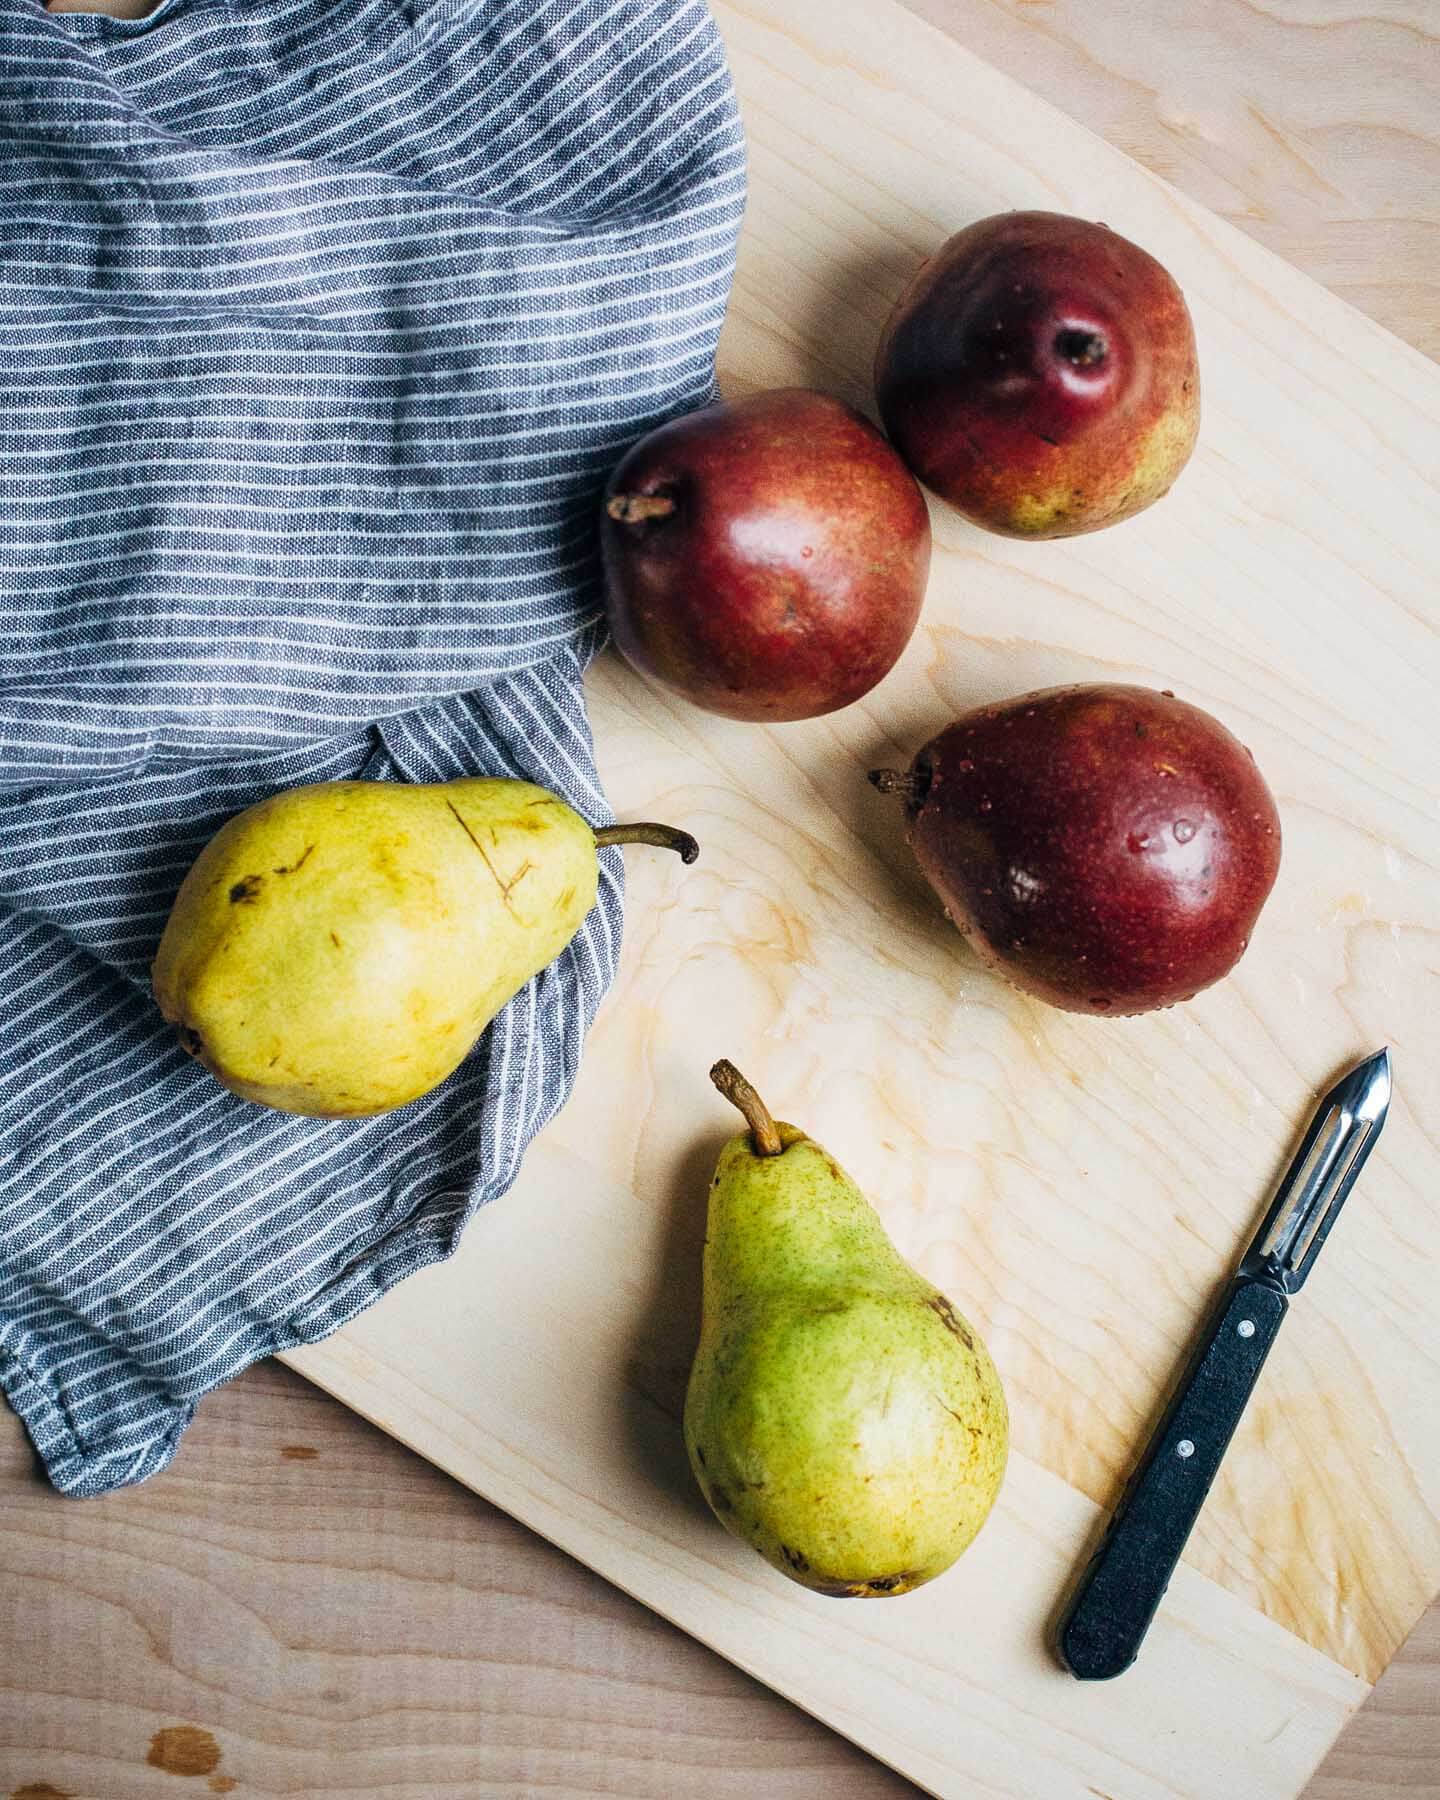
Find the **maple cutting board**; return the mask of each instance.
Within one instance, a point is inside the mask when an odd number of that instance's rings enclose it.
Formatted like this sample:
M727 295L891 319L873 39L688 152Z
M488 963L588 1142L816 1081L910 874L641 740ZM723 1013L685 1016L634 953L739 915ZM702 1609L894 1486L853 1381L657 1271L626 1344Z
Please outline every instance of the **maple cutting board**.
M1440 369L888 0L757 0L717 7L747 115L753 188L721 368L730 391L804 381L869 405L869 357L888 307L920 260L956 227L1002 207L1043 206L1102 218L1158 255L1182 282L1197 320L1206 404L1199 452L1171 497L1133 523L1071 542L1022 546L984 535L935 505L936 557L923 626L898 670L868 699L831 719L766 731L705 717L604 658L590 680L600 761L619 815L670 817L702 838L699 865L632 852L625 959L568 1109L535 1145L514 1192L476 1221L453 1262L415 1277L341 1335L286 1360L387 1430L938 1795L1291 1798L1440 1585L1440 1188L1433 1149L1440 1124L1440 607ZM736 1123L705 1077L723 1053L844 1162L875 1201L903 1253L952 1294L989 1340L1011 1397L1015 1450L998 1511L956 1570L904 1600L846 1608L795 1589L711 1521L688 1478L677 1419L695 1333L705 1189L715 1149ZM957 709L1040 685L1087 679L1146 681L1212 710L1251 746L1278 797L1286 835L1280 880L1238 973L1185 1008L1132 1022L1069 1017L1015 994L981 969L940 914L904 850L899 814L864 781L871 765L902 761ZM1111 1685L1075 1684L1047 1650L1049 1627L1210 1300L1250 1233L1314 1098L1347 1064L1388 1041L1398 1084L1387 1131L1279 1343L1138 1665Z

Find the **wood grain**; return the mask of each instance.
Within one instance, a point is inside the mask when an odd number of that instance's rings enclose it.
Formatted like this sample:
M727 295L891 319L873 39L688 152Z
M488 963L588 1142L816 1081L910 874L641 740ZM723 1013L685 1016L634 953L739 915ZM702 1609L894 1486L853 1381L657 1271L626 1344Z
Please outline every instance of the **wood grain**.
M1048 1800L1089 1784L1124 1800L1161 1800L1183 1790L1195 1767L1224 1768L1231 1795L1256 1800L1296 1794L1365 1692L1364 1682L1207 1577L1182 1565L1139 1665L1120 1683L1084 1689L1061 1671L1048 1648L1049 1623L1098 1521L1094 1505L1037 1462L1013 1451L1004 1491L976 1552L948 1577L894 1604L838 1608L796 1589L717 1527L697 1495L679 1439L677 1402L695 1332L693 1284L709 1164L729 1124L700 1118L655 1191L643 1180L624 1186L547 1134L528 1154L523 1206L493 1206L472 1226L453 1260L420 1273L340 1334L285 1360L602 1574L939 1795ZM525 1305L476 1306L476 1296L492 1285Z
M0 1630L0 1786L48 1782L60 1790L118 1796L174 1790L174 1779L144 1762L154 1731L185 1720L213 1732L226 1753L221 1770L241 1769L229 1733L238 1731L274 1753L255 1763L255 1792L370 1792L389 1779L388 1792L603 1793L673 1793L676 1766L686 1791L714 1795L756 1790L758 1767L766 1794L900 1793L908 1788L740 1676L439 1476L414 1473L421 1466L316 1396L297 1396L281 1371L256 1372L208 1404L176 1471L135 1494L81 1508L57 1502L14 1466L5 1468L5 1498L18 1494L23 1527L5 1539L4 1591L24 1597ZM1433 214L1435 116L1433 102L1435 63L1432 17L1415 8L1368 9L1364 17L1327 17L1325 6L1167 7L1162 45L1149 39L1134 9L1116 4L993 6L950 0L914 0L913 10L928 13L1001 66L1010 67L1136 155L1214 205L1207 181L1234 181L1233 195L1218 206L1263 241L1274 229L1293 234L1273 241L1416 341L1433 348L1440 334L1433 284ZM806 325L796 334L781 321L775 298L795 276L792 246L831 205L809 189L781 229L751 236L728 350L731 382L769 380L799 372L863 396L864 348L878 307L922 247L920 231L851 260L843 277L804 289ZM1440 1631L1417 1634L1412 1659L1397 1664L1316 1780L1315 1800L1436 1793L1436 1643ZM1362 1520L1362 1558L1340 1566L1338 1587L1317 1613L1304 1558L1291 1569L1241 1570L1241 1586L1261 1591L1275 1619L1317 1632L1328 1649L1375 1668L1404 1629L1399 1622L1416 1586L1386 1571L1377 1596L1364 1600L1374 1570L1369 1533L1376 1499L1361 1463L1352 1476ZM744 915L747 996L781 989L791 964L807 965L815 951L784 897L793 875L769 841L754 881L722 884L706 904L709 922L725 929L737 908ZM1336 1417L1350 1375L1332 1375L1330 1361L1387 1268L1378 1248L1369 1245L1360 1257L1365 1282L1352 1311L1332 1295L1334 1331L1316 1346L1316 1364L1289 1372L1283 1410L1263 1421L1258 1449L1279 1448L1278 1462L1337 1425L1342 1435L1354 1421ZM1323 971L1345 1017L1398 924L1405 942L1417 928L1409 918L1386 917L1375 905L1379 874L1401 879L1361 854L1351 881L1322 890L1343 929L1346 950L1338 968ZM1084 1496L1106 1497L1148 1401L1130 1392L1107 1440L1075 1447L1075 1401L1041 1424L1034 1443L1037 1466L1052 1469ZM825 194L825 158L807 157L805 120L789 106L784 63L793 46L783 42L764 64L757 143L766 158L789 165ZM1329 1499L1286 1492L1262 1500L1258 1513L1247 1514L1235 1494L1226 1498L1232 1519L1196 1550L1224 1579L1248 1541L1264 1536L1276 1508L1292 1510L1307 1532L1318 1528L1322 1558L1333 1521ZM673 1404L686 1299L681 1293L638 1345L632 1377L636 1386ZM346 1692L338 1680L318 1706L307 1683L327 1653L348 1678L373 1650L379 1661L374 1682L348 1696L372 1717L325 1718L324 1706ZM314 1505L315 1491L299 1488L280 1499L268 1458L284 1483L319 1474L331 1452L309 1423L317 1406L336 1421L331 1431L354 1445L339 1482ZM659 927L637 919L631 931L643 1005L655 1005L672 977ZM621 685L610 722L616 734L617 775L643 773L635 728L642 700ZM1273 520L1286 512L1285 464L1278 459L1257 493L1235 473L1223 496ZM1164 1292L1144 1356L1174 1348L1196 1294L1182 1282L1179 1292ZM1165 120L1155 88L1145 89L1145 58L1165 50L1167 92L1222 112ZM965 1269L985 1265L939 1237L926 1244L923 1215L916 1224L918 1252L931 1254L959 1292L968 1293ZM479 1677L449 1686L447 1678L472 1661L515 1703L494 1709L526 1723L507 1732L473 1696ZM971 637L980 659L973 680L980 689L1017 655L1017 631ZM638 1067L652 1088L663 1078L669 1044L620 1031L619 1053L638 1048ZM796 774L799 755L766 767L770 788L789 808L808 804L806 785ZM827 45L822 31L801 32L808 54L832 52L844 111L855 47ZM555 1611L566 1621L561 1643L571 1645L594 1604L604 1616L577 1667L550 1634ZM1008 1340L1028 1391L1042 1380L1040 1350L1016 1327ZM239 1412L256 1392L286 1416L269 1419L264 1449ZM204 1453L203 1431L228 1421L235 1443L210 1466L191 1462ZM1398 1530L1434 1511L1433 1489L1400 1497ZM999 1174L1020 1155L1014 1135L985 1142L984 1158ZM975 545L951 540L946 550L989 578L997 572ZM1207 1218L1198 1225L1210 1255L1221 1258L1229 1219ZM1279 1139L1286 1101L1269 1093L1259 1138ZM34 1754L47 1746L100 1763L71 1768L58 1758L35 1773ZM1408 1748L1392 1731L1395 1718L1429 1719L1430 1737L1413 1735ZM654 1160L676 1152L675 1131L655 1111L652 1093L648 1116L662 1127ZM838 168L860 213L871 196L848 162ZM458 1508L453 1532L431 1524L439 1492ZM1095 604L1088 620L1101 644L1096 664L1106 666L1104 608ZM1347 230L1366 247L1335 280ZM1022 595L1021 619L1039 615L1039 609L1008 571L1005 595ZM808 842L805 857L835 879L834 855ZM1298 143L1317 178L1300 180L1286 161ZM465 1557L493 1553L499 1574L477 1576ZM647 1759L627 1731L641 1715L654 1754ZM383 1453L387 1474L372 1484L358 1465ZM1068 168L1052 185L1085 211L1083 185L1067 191ZM1277 41L1313 43L1292 61L1274 52ZM1417 1394L1434 1375L1428 1345L1417 1370ZM114 1638L95 1629L94 1605L116 1622ZM1161 632L1159 642L1193 655L1198 646ZM1220 1032L1212 1024L1197 1055L1203 1066ZM1247 1074L1263 1067L1258 1044L1240 1062ZM1427 1313L1419 1290L1405 1298L1415 1320ZM1320 594L1322 617L1339 618L1332 594ZM1409 48L1403 62L1389 53L1398 31ZM1318 46L1341 43L1346 52L1328 63ZM1231 1167L1247 1168L1250 1149L1236 1148ZM178 1483L192 1484L178 1501L161 1500ZM1253 141L1238 125L1261 113ZM672 896L651 886L650 897L670 909ZM144 1622L133 1634L117 1622L126 1615ZM1213 1079L1206 1073L1199 1099L1214 1098ZM874 1018L855 1020L855 1032L874 1031ZM495 1607L503 1629L484 1635ZM1042 1099L1054 1134L1053 1094ZM745 25L748 15L732 7L725 17ZM401 1753L419 1750L423 1760L407 1766ZM1367 131L1363 121L1377 117L1393 122ZM1324 386L1323 363L1305 371ZM1093 1072L1083 1062L1070 1069L1084 1080ZM1323 422L1328 431L1340 427L1344 412ZM66 1583L54 1577L57 1562L71 1572ZM1407 1211L1407 1195L1393 1208L1397 1219ZM169 1524L156 1519L162 1506L173 1513ZM698 1696L702 1727L692 1731ZM1319 1039L1335 1023L1320 1018ZM1363 755L1358 736L1346 747ZM723 818L732 831L746 820ZM723 758L705 758L713 773ZM1044 1226L1043 1203L1032 1216Z
M478 1796L671 1800L679 1793L715 1800L894 1800L912 1787L277 1364L273 1363L254 1370L206 1403L172 1472L100 1502L61 1502L41 1480L13 1416L0 1415L0 1795L48 1787L78 1800L179 1800L208 1794L204 1778L183 1782L148 1761L154 1734L183 1724L208 1735L239 1800L298 1794L310 1800L414 1800Z
M900 1800L919 1791L278 1364L257 1367L206 1402L173 1469L143 1487L92 1504L61 1501L42 1481L14 1416L0 1413L0 1790L30 1800L158 1800L214 1792L202 1779L184 1787L147 1761L154 1734L182 1723L207 1734L220 1752L215 1773L243 1800L300 1794L318 1800L418 1800L495 1795L507 1800L675 1800ZM1440 1608L1434 1609L1335 1748L1304 1800L1440 1800Z
M904 0L916 12L1418 347L1440 356L1440 13L1424 0L1172 0L1151 7L1090 0Z
M1169 501L1124 529L1054 547L998 544L936 509L936 561L922 631L885 688L840 716L773 733L708 720L607 662L590 685L603 771L617 807L682 817L707 846L692 875L635 863L625 966L569 1108L535 1153L503 1226L484 1221L487 1268L530 1316L476 1319L463 1266L391 1301L295 1364L595 1566L938 1792L1066 1793L1077 1725L1043 1655L1044 1612L1120 1482L1207 1299L1246 1237L1318 1086L1386 1038L1408 1072L1357 1210L1306 1294L1305 1327L1285 1334L1190 1549L1161 1626L1115 1705L1088 1697L1085 1780L1159 1793L1222 1766L1235 1792L1295 1794L1346 1697L1294 1653L1303 1644L1365 1680L1382 1670L1440 1583L1440 1442L1426 1424L1440 1350L1427 1293L1440 1219L1422 1176L1436 1125L1432 943L1440 852L1428 783L1436 629L1421 607L1437 514L1433 485L1440 386L1435 367L893 6L720 5L746 113L753 193L721 360L733 386L812 381L865 403L872 344L893 298L929 247L968 218L1012 204L1078 210L1104 192L1106 216L1174 269L1196 312L1208 398L1200 453ZM675 1257L660 1225L724 1128L698 1072L726 1051L853 1168L904 1250L981 1322L1012 1391L1016 1456L985 1554L967 1562L965 1662L924 1597L820 1647L810 1615L708 1539L639 1445L668 1433L694 1327ZM1175 685L1239 729L1278 792L1287 830L1286 874L1242 970L1186 1009L1111 1031L1032 1007L960 957L863 779L969 703L1080 674ZM1227 1686L1243 1631L1228 1599L1282 1633L1245 1639L1246 1691ZM996 1719L1019 1704L1032 1722L1023 1760ZM595 1292L590 1268L626 1270L625 1287ZM1207 1703L1165 1713L1185 1678ZM549 1231L566 1239L566 1257L537 1264ZM1297 1704L1283 1719L1268 1708L1293 1682Z
M1440 1607L1439 1603L1428 1611L1403 1650L1386 1672L1365 1705L1341 1737L1306 1792L1305 1800L1440 1800Z

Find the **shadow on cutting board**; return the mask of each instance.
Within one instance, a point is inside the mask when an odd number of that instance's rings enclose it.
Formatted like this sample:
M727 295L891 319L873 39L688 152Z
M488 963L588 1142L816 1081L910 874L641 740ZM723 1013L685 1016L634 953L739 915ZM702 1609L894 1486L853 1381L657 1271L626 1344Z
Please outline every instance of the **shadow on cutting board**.
M618 1400L625 1446L635 1467L653 1484L709 1522L712 1517L691 1472L681 1430L685 1392L699 1334L701 1305L701 1270L709 1187L726 1134L709 1130L698 1135L677 1164L670 1187L662 1247L653 1287L640 1313L643 1322L625 1360L625 1380Z

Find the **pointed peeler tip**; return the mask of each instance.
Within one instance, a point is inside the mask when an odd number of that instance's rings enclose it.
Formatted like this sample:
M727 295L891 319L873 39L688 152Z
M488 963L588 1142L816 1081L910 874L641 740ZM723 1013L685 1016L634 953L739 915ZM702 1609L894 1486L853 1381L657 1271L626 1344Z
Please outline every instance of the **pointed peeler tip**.
M1392 1073L1390 1051L1386 1045L1355 1071L1355 1078L1359 1089L1354 1108L1356 1116L1368 1122L1378 1122L1384 1115L1390 1102L1392 1087Z

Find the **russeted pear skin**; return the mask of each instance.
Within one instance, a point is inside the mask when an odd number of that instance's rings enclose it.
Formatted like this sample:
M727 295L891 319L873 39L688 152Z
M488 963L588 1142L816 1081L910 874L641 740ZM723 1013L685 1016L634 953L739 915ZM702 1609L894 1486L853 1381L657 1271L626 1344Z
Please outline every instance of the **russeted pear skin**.
M794 1126L768 1120L773 1146L767 1155L749 1130L723 1148L711 1187L703 1270L702 1326L684 1409L684 1437L696 1480L719 1521L792 1580L821 1594L848 1597L899 1596L950 1568L980 1530L999 1492L1008 1454L1008 1415L999 1377L982 1341L949 1300L899 1256L871 1204L826 1151ZM719 1064L716 1083L741 1105L733 1086Z
M298 786L278 793L230 819L205 846L180 887L152 969L155 998L186 1046L225 1086L251 1101L292 1113L334 1118L378 1114L404 1105L432 1089L458 1066L494 1015L567 945L597 897L597 841L619 841L620 827L597 833L565 801L537 784L477 776L439 784L345 781ZM687 861L693 858L693 841L671 834Z

